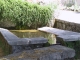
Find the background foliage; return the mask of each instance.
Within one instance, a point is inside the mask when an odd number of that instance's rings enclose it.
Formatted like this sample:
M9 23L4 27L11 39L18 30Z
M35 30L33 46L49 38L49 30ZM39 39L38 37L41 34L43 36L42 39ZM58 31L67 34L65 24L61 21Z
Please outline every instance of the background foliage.
M19 0L0 0L0 21L2 21L7 20L8 22L8 20L14 22L16 24L16 28L18 29L33 28L37 28L43 26L45 26L51 18L52 16L53 9L52 9L50 5L43 5L33 4L25 1Z
M76 54L74 58L76 58L73 60L77 60L80 59L80 40L78 41L67 42L63 42L66 44L64 45L70 48L74 49Z

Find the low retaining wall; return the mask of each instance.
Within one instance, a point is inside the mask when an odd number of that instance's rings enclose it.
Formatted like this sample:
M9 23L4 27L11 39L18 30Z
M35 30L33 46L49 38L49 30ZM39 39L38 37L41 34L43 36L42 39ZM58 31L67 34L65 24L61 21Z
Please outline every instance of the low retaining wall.
M65 30L73 31L78 32L80 32L80 24L73 23L61 20L57 19L55 21L54 27L57 28Z

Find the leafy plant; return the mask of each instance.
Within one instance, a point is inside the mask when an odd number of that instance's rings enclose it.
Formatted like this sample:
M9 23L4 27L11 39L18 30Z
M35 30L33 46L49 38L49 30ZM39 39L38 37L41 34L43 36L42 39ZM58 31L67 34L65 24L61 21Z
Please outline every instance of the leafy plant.
M37 28L43 26L45 26L51 18L52 17L52 13L53 11L51 7L52 6L47 5L41 6L43 5L33 4L25 1L19 0L0 0L0 19L1 21L5 20L9 21L10 20L16 24L16 28L18 29L31 28Z

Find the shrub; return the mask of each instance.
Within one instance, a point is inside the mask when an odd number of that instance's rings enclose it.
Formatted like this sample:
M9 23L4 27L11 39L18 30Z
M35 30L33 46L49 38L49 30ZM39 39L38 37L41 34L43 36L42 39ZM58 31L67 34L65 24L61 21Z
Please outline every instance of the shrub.
M33 4L25 1L19 0L0 0L0 19L1 21L5 20L9 21L7 20L10 20L15 23L17 28L21 29L22 28L28 27L29 29L29 27L32 28L39 28L37 27L45 26L48 22L48 20L50 20L52 16L52 10L50 6L46 5L42 6L43 5Z

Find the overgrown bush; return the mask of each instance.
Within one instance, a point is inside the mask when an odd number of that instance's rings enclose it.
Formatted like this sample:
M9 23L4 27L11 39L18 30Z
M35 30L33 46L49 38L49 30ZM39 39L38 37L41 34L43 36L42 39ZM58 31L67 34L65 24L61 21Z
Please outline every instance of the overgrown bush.
M45 26L48 22L48 20L50 20L52 16L52 8L48 5L44 5L44 6L36 4L33 4L25 1L19 0L0 0L0 19L1 21L5 20L9 21L7 20L10 20L15 23L17 28L19 29L28 28L26 27L30 28L28 27L33 28L37 28L43 26Z

